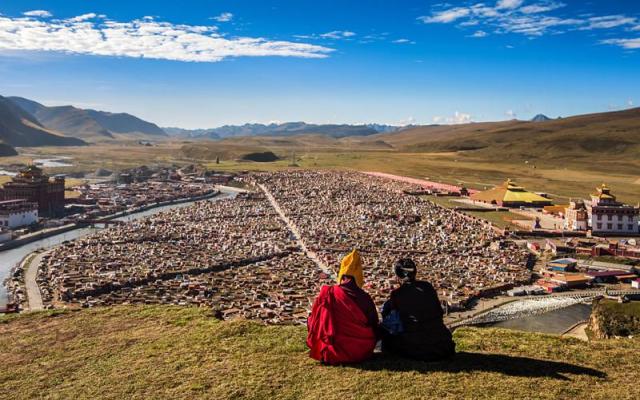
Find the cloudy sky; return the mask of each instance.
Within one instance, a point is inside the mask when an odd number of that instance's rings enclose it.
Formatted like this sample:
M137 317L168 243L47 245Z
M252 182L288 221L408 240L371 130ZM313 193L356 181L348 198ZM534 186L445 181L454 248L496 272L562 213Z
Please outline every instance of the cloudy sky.
M294 0L191 0L171 1L3 0L0 4L0 95L21 95L49 105L71 104L87 108L129 112L164 126L195 128L252 122L295 121L349 123L373 122L396 124L419 123L454 123L518 118L527 119L540 112L552 117L629 108L640 102L640 0L601 1L506 0L490 1L339 0L308 1Z

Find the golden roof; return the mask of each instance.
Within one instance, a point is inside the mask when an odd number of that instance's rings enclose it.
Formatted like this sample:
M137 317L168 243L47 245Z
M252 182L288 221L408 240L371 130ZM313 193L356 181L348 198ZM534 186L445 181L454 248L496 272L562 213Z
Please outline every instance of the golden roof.
M477 200L485 202L508 203L553 204L550 200L534 193L528 191L523 187L516 184L512 181L509 178L504 184L489 190L477 193L471 196L472 200Z
M601 186L596 188L597 191L598 192L592 195L599 198L599 199L603 199L616 200L616 197L610 193L610 189L604 182Z

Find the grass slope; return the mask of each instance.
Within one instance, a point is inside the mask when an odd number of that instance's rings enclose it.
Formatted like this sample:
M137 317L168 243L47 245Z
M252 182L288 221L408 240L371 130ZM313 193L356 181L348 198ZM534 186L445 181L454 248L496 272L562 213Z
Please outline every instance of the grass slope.
M597 341L586 344L578 340L496 329L460 329L455 334L459 354L454 361L429 364L391 358L383 358L356 366L330 367L322 366L308 358L304 344L305 328L298 326L267 327L250 322L219 322L210 317L207 311L191 308L152 306L144 307L123 306L72 312L50 312L31 314L0 320L0 399L57 398L160 398L183 399L200 398L223 399L244 398L267 399L326 399L491 398L560 398L619 399L632 398L639 375L636 363L640 340Z
M529 161L538 164L549 163L561 163L573 165L592 163L596 160L608 168L613 165L639 168L640 164L638 157L640 153L640 108L621 111L584 115L541 122L521 121L511 121L467 124L451 126L429 126L410 129L396 133L371 136L361 140L382 140L402 151L427 152L446 151L469 151L469 157L486 160L495 160L498 156L501 161Z
M35 118L6 98L0 96L0 142L16 147L21 146L79 146L86 145L85 141L75 138L62 136L59 132L49 130L40 125Z

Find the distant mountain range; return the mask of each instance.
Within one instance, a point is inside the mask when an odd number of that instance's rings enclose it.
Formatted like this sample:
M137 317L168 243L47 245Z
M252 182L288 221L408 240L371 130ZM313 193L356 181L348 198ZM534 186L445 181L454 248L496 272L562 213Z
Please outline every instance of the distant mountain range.
M395 126L376 124L348 125L350 124L308 124L304 122L289 122L287 123L230 125L226 125L218 128L190 130L178 128L163 128L170 136L182 138L197 139L220 139L232 137L247 136L289 136L309 134L319 134L331 137L338 138L350 136L367 136L382 133L389 133L408 128Z
M84 145L87 143L80 139L66 136L56 131L48 129L41 124L37 119L7 98L0 96L0 156L15 155L15 149L12 147L59 146L73 146Z
M62 106L48 107L34 101L20 97L8 97L12 102L31 115L43 126L49 129L61 132L68 136L84 139L91 142L127 138L132 136L150 138L148 137L158 138L167 137L166 133L156 125L126 113L113 113L79 108L72 106Z

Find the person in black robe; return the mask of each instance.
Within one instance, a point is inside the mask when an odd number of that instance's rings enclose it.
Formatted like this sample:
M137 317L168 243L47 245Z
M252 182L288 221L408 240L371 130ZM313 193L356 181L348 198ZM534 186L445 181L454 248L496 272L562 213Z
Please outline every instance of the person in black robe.
M394 266L395 273L400 282L400 286L391 292L390 298L385 304L382 311L383 320L399 319L398 326L385 334L382 340L382 353L391 353L414 359L428 361L437 361L449 358L455 355L455 346L450 330L444 325L442 308L435 289L428 281L416 281L416 264L410 259L399 259Z

